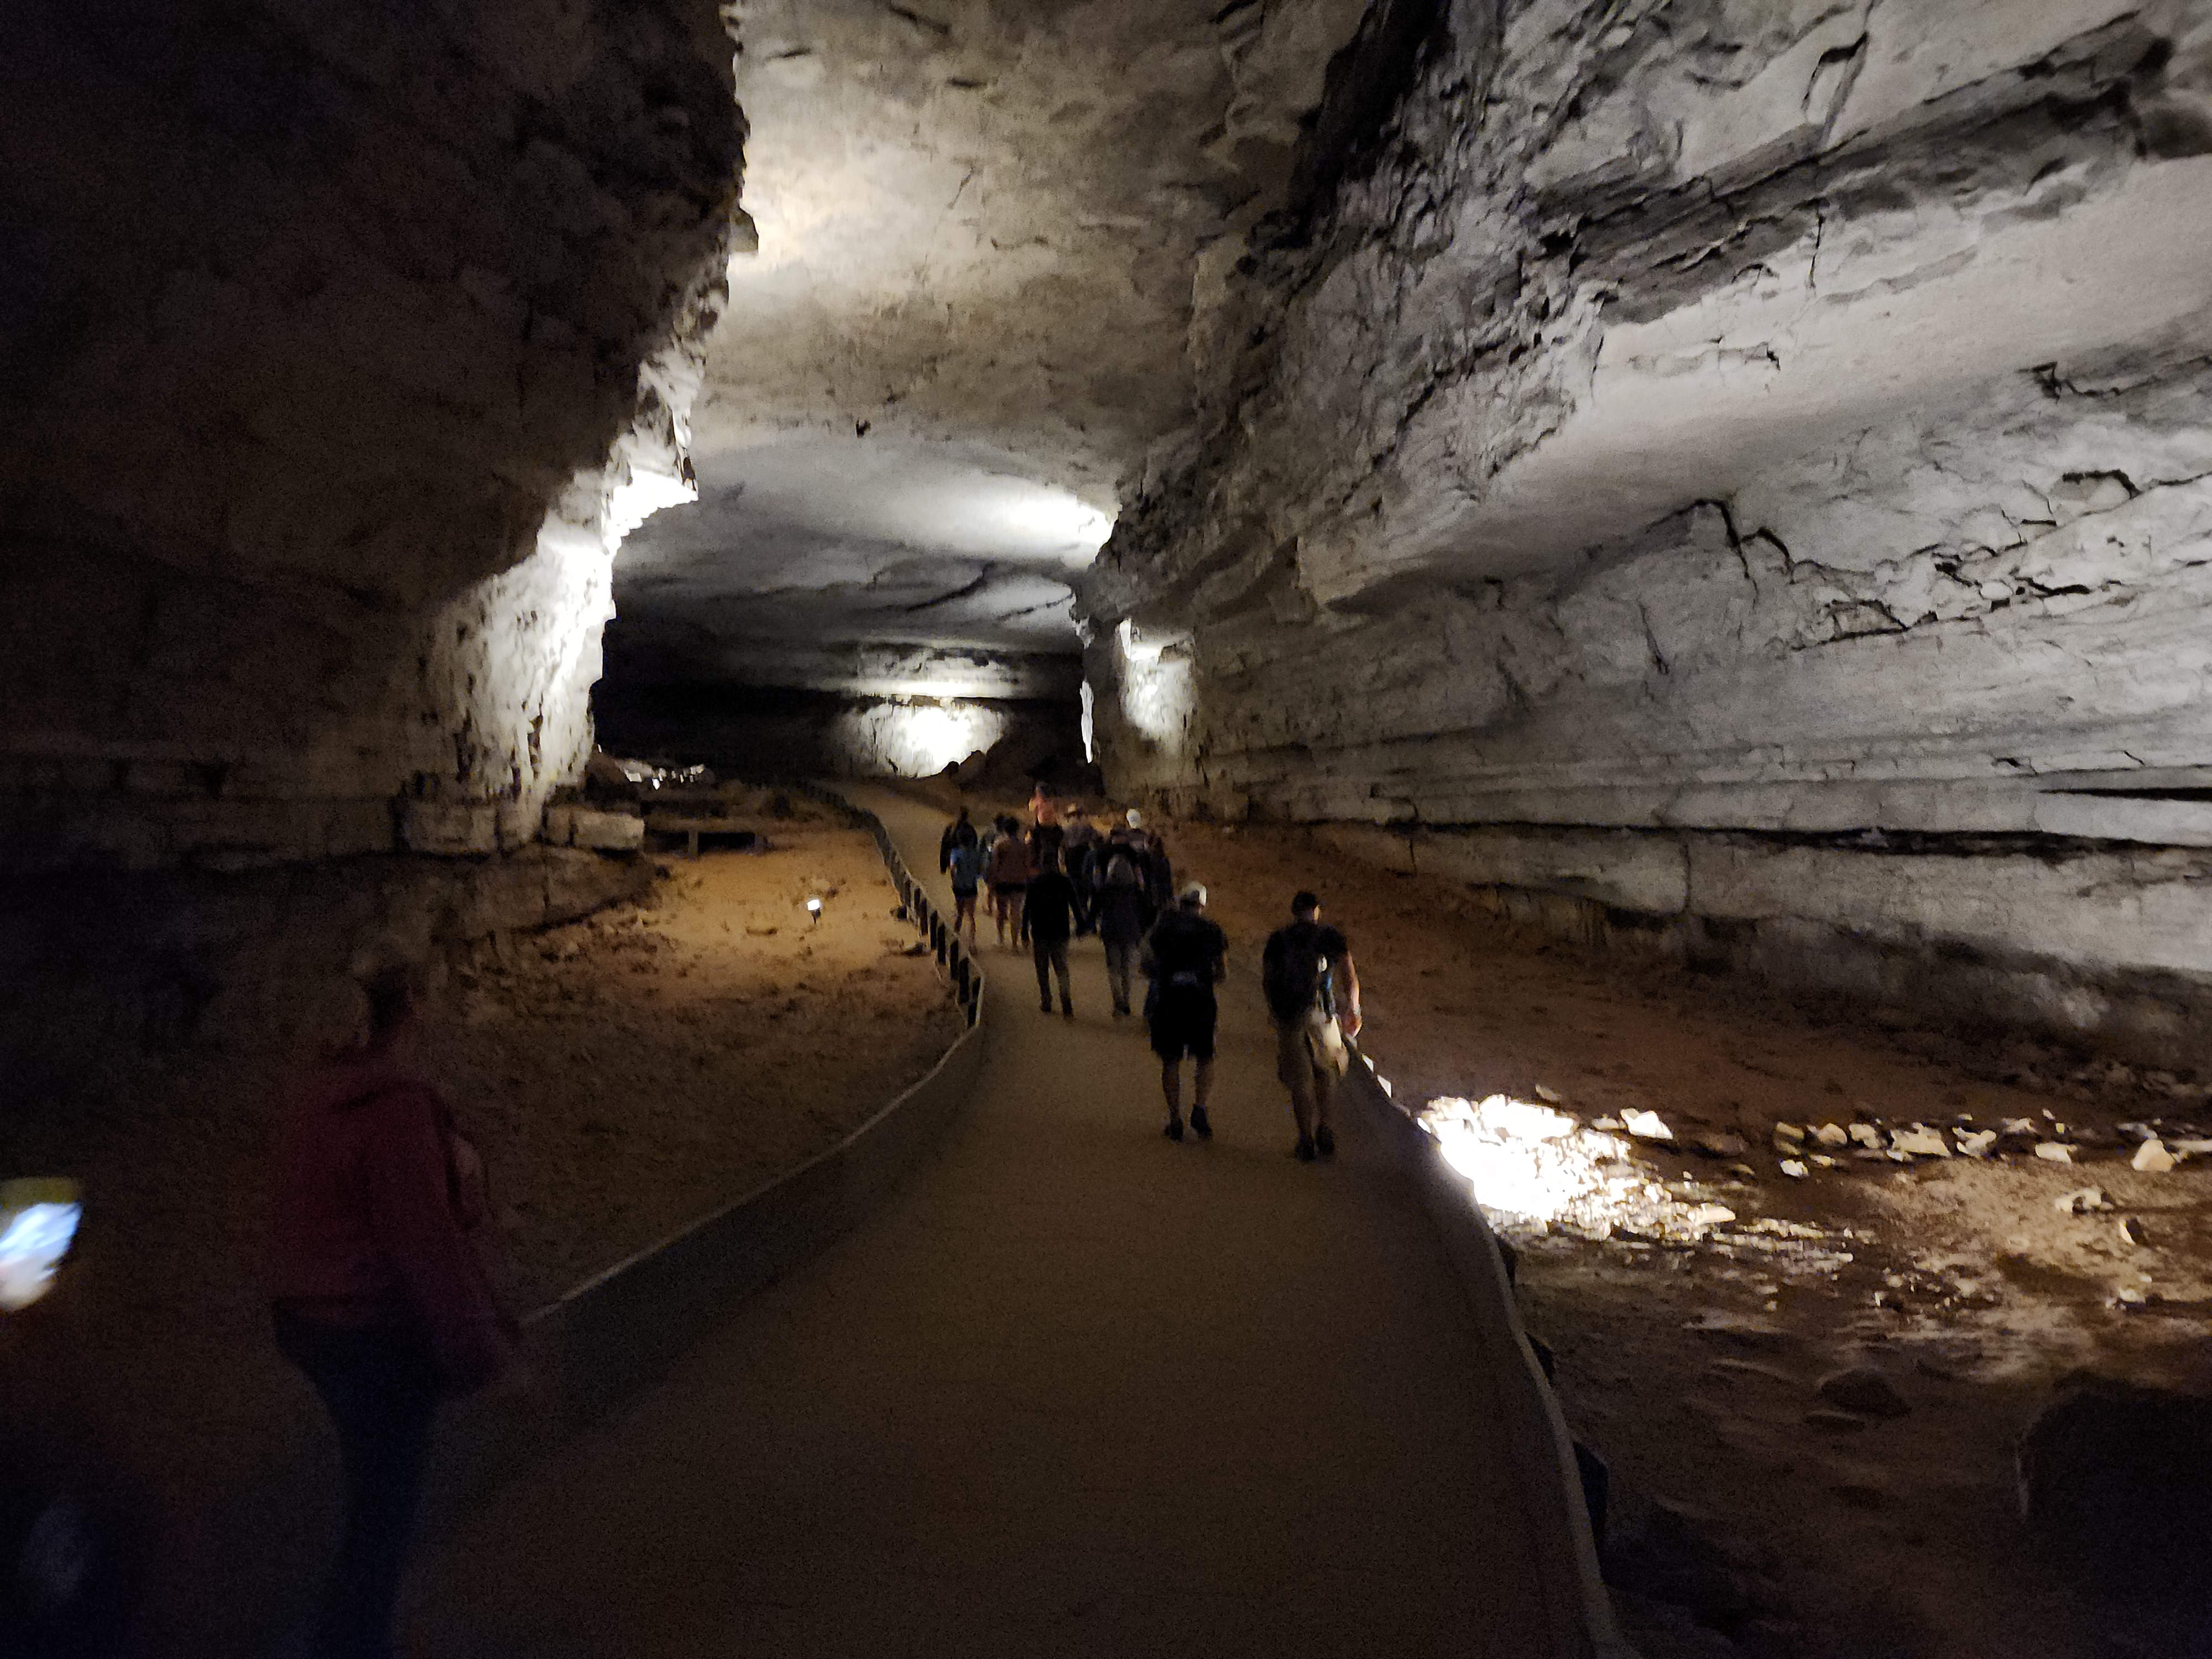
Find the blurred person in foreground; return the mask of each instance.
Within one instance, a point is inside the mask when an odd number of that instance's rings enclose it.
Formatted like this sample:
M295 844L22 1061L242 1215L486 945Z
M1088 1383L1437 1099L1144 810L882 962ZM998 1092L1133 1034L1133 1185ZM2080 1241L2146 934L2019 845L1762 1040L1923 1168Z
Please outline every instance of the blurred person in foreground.
M285 1085L271 1148L269 1277L276 1346L314 1388L337 1435L345 1490L344 1531L307 1650L318 1659L387 1659L439 1402L489 1384L510 1370L519 1353L519 1325L501 1307L471 1238L490 1211L483 1161L456 1127L449 1103L414 1055L417 989L407 968L372 965L346 986L319 1052Z
M1186 1054L1194 1060L1194 1101L1189 1117L1190 1129L1202 1139L1212 1134L1207 1112L1213 1067L1218 1009L1214 986L1225 977L1226 935L1204 915L1208 892L1195 881L1184 888L1176 906L1163 915L1153 927L1144 949L1144 969L1152 981L1145 1007L1152 1045L1162 1065L1162 1084L1169 1117L1164 1133L1172 1141L1184 1138L1180 1063Z

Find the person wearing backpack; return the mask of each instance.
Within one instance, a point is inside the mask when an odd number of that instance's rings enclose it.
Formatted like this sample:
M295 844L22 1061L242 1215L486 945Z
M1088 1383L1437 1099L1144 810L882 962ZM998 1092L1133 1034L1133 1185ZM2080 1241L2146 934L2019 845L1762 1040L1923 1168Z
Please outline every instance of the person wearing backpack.
M977 892L986 854L975 841L956 844L950 852L947 872L956 906L952 927L956 934L964 927L971 950L975 947Z
M1288 1089L1298 1137L1293 1152L1301 1162L1333 1155L1336 1146L1329 1115L1334 1084L1351 1063L1345 1040L1357 1035L1361 1026L1359 986L1348 942L1339 930L1322 924L1320 900L1310 891L1299 891L1291 900L1292 923L1270 935L1262 952L1262 989L1278 1038L1278 1076ZM1342 989L1342 1013L1339 1012L1337 993Z
M1168 1112L1165 1136L1178 1142L1184 1138L1179 1063L1186 1053L1194 1060L1194 1101L1188 1125L1201 1139L1212 1137L1206 1109L1213 1066L1218 1011L1214 988L1225 975L1226 935L1203 914L1208 896L1203 885L1194 882L1184 888L1176 904L1154 924L1145 948L1145 969L1152 981L1146 1010L1152 1048L1162 1062L1162 1081Z
M1115 1018L1131 1015L1133 976L1139 950L1146 936L1149 909L1144 879L1133 859L1125 851L1115 850L1106 859L1102 877L1092 900L1091 915L1103 944Z
M1033 854L1030 842L1010 817L999 819L1000 834L986 856L983 873L989 888L999 945L1007 946L1010 931L1017 945L1024 936L1024 920L1025 898L1031 879L1039 872L1040 862Z
M952 850L958 845L975 845L979 838L967 806L963 805L959 808L957 819L945 829L940 839L940 872L949 871Z

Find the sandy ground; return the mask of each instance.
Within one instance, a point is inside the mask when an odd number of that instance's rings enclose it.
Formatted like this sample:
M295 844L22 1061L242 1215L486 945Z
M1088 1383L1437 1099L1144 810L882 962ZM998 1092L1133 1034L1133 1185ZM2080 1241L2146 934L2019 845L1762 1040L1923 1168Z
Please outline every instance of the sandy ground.
M870 836L840 826L764 823L770 850L667 860L672 872L648 905L617 907L526 940L485 941L453 974L449 1012L428 1044L437 1070L466 1102L506 1200L503 1219L526 1304L541 1302L842 1139L934 1063L962 1029L931 958L907 955L915 933L890 915L898 902ZM810 922L805 899L824 898L821 923Z
M872 838L802 805L798 818L763 823L771 849L674 859L649 900L540 934L502 936L452 964L422 1034L425 1052L490 1167L501 1225L488 1253L517 1305L538 1305L834 1144L933 1065L962 1027L933 961L902 954L912 941ZM74 1176L89 1194L83 1241L58 1293L0 1330L0 1423L35 1424L117 1474L131 1506L157 1517L156 1594L167 1567L228 1556L223 1509L250 1502L269 1460L313 1411L304 1387L272 1352L259 1290L262 1161L270 1103L286 1055L201 1054L182 1064L120 1060L112 1074L86 1079L76 1100L0 1113L0 1170ZM286 1578L301 1563L224 1561L240 1583ZM802 907L816 893L826 901L818 927Z
M2212 1214L2212 1164L2138 1174L2122 1123L2159 1120L2171 1139L2212 1125L2201 1088L2075 1062L2028 1042L1990 1045L1809 1017L1741 984L1581 951L1497 921L1449 883L1382 872L1321 852L1297 832L1176 824L1168 831L1179 870L1210 882L1215 914L1250 959L1297 886L1313 885L1350 939L1364 988L1365 1048L1405 1103L1504 1093L1535 1103L1540 1084L1583 1122L1651 1109L1679 1138L1734 1131L1747 1150L1718 1157L1639 1145L1637 1159L1686 1206L1717 1203L1735 1216L1697 1243L1514 1231L1529 1325L1556 1350L1560 1395L1574 1427L1638 1490L1680 1506L1741 1566L1746 1605L1726 1622L1746 1650L1769 1654L2007 1659L2197 1651L2127 1604L2138 1586L2112 1585L2117 1603L2088 1602L2058 1588L2034 1560L2014 1500L2013 1443L2057 1377L2080 1365L2151 1381L2183 1381L2202 1366ZM1835 1167L1787 1177L1771 1134L1776 1123L1994 1127L2022 1118L2045 1127L1982 1159L1838 1155ZM1863 1363L1885 1372L1911 1409L1891 1419L1838 1411L1814 1391L1822 1376ZM2047 1163L2029 1150L2059 1122L2075 1162ZM2094 1184L2112 1208L2063 1214L2054 1201Z

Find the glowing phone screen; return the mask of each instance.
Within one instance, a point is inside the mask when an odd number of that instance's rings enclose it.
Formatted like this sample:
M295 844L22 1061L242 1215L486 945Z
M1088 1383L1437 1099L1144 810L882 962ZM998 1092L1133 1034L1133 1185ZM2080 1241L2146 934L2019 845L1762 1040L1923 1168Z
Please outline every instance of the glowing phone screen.
M82 1218L81 1192L74 1182L64 1180L31 1179L0 1182L0 1313L17 1312L36 1302L51 1289L59 1266L72 1245Z

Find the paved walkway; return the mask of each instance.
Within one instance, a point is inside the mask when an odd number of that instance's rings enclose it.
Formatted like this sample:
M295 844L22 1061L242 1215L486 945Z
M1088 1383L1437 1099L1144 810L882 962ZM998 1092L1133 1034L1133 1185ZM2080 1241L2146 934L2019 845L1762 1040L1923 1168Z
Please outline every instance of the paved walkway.
M1232 952L1212 1144L1164 1140L1154 1063L1137 1021L1112 1022L1097 944L1078 943L1077 1022L1039 1016L1028 957L984 947L990 1044L975 1099L942 1149L880 1216L744 1307L665 1383L454 1522L432 1547L414 1626L423 1659L690 1659L690 1656L1104 1656L1480 1655L1534 1659L1547 1653L1509 1462L1485 1437L1495 1416L1458 1286L1416 1201L1353 1125L1334 1165L1297 1164L1255 984L1258 940ZM938 818L890 792L867 792L917 871L933 868Z

